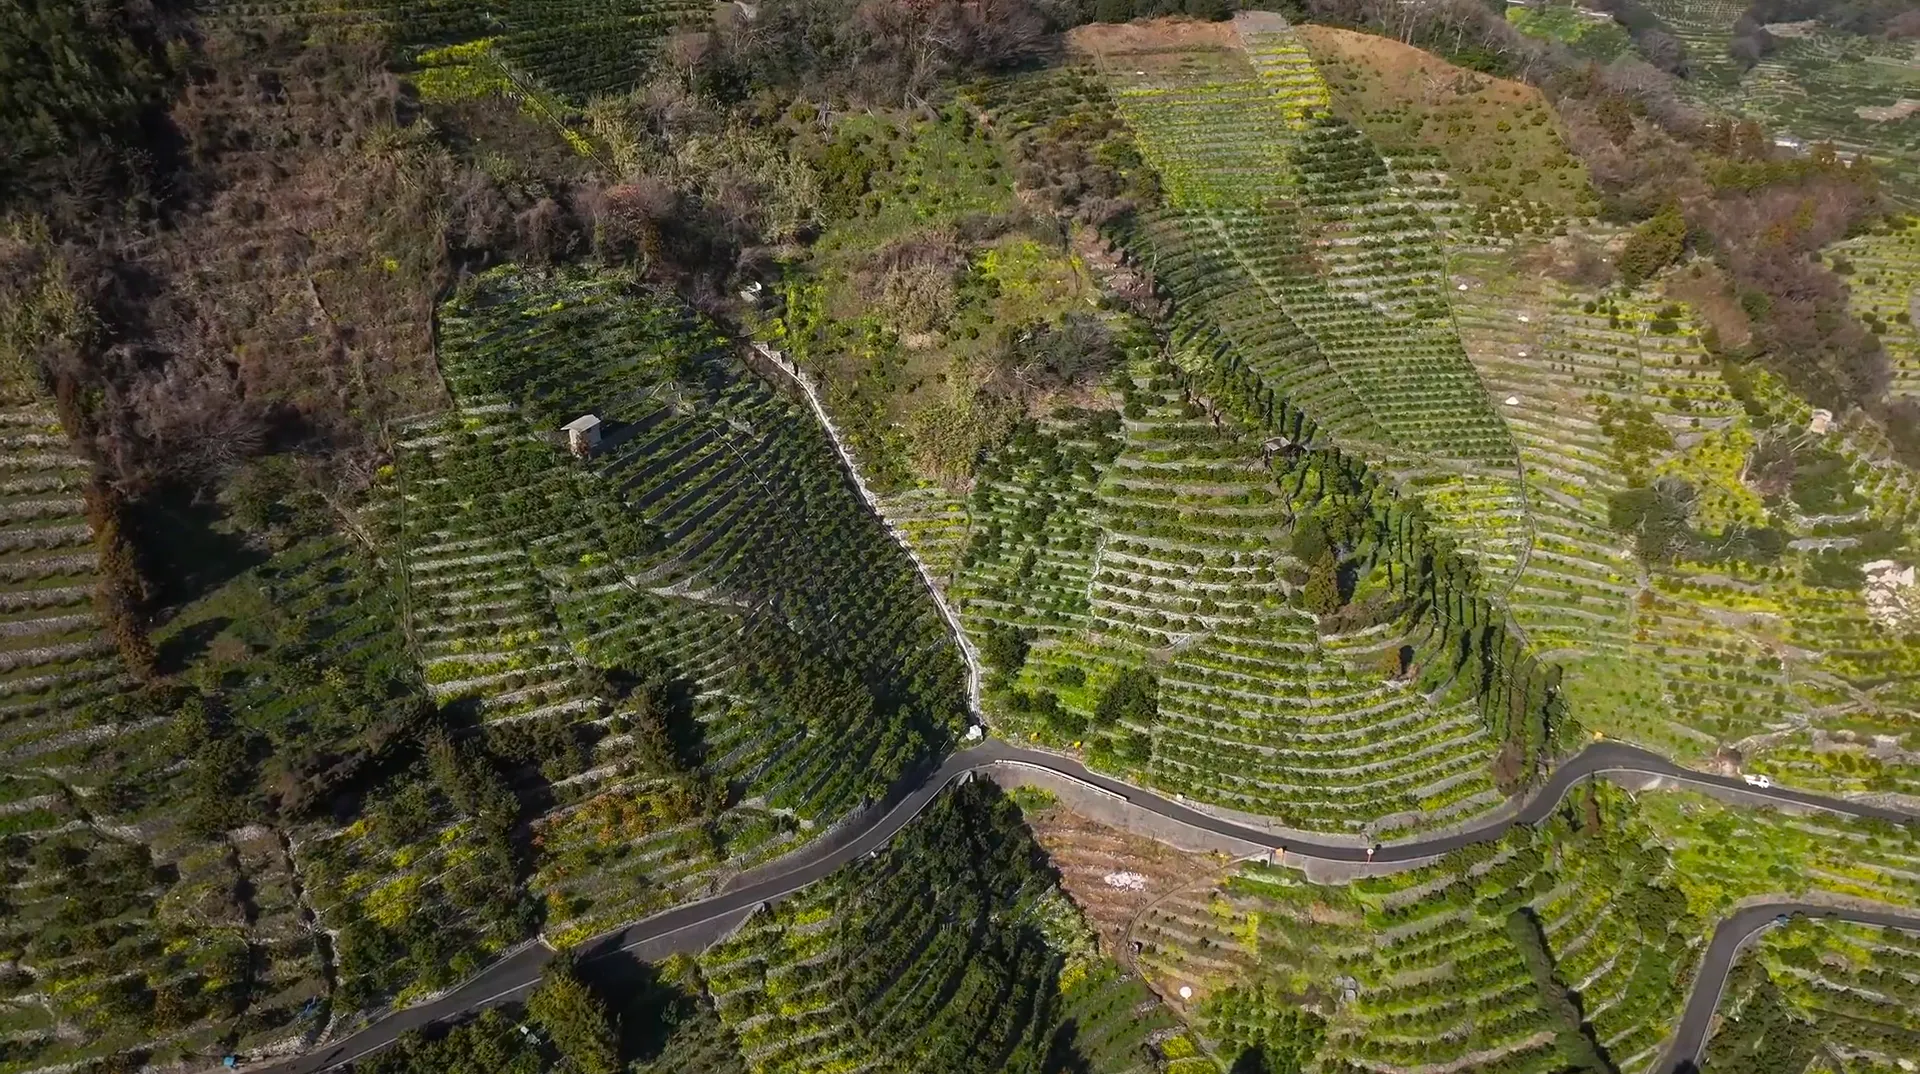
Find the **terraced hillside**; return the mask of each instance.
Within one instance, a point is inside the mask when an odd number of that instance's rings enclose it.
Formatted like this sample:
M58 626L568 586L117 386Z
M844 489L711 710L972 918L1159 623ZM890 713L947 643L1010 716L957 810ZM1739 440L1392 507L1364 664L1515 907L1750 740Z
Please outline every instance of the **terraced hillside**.
M1850 291L1850 304L1857 317L1879 334L1894 369L1892 391L1920 396L1920 328L1916 328L1916 304L1920 304L1920 228L1906 218L1876 234L1863 235L1836 245L1831 255L1836 272L1844 269Z
M1139 877L1144 890L1116 944L1132 951L1143 974L1163 996L1192 992L1184 1007L1207 1047L1232 1055L1249 1043L1291 1041L1326 1070L1427 1071L1563 1071L1571 1033L1590 1039L1614 1070L1655 1071L1715 921L1741 900L1787 888L1802 898L1862 900L1910 908L1920 896L1909 875L1917 849L1912 839L1862 823L1731 808L1687 793L1655 792L1634 797L1597 783L1543 825L1403 871L1335 885L1308 882L1295 871L1263 863L1240 865L1222 882L1170 872L1124 839L1107 838L1101 869L1066 872L1072 896L1098 905L1111 900L1106 876ZM1535 965L1543 962L1555 983L1578 996L1576 1022L1562 1021Z
M750 1072L1090 1069L1195 1074L1220 1069L1180 1033L1179 1022L1134 979L1099 956L1078 913L1064 897L1011 802L983 781L942 797L879 856L845 868L796 897L754 915L735 934L697 957L718 1020L730 1031Z
M1587 292L1519 271L1507 256L1473 255L1456 258L1455 315L1470 354L1505 410L1520 445L1531 546L1506 591L1507 608L1536 649L1565 666L1569 702L1587 725L1685 757L1706 757L1723 746L1739 750L1749 768L1822 788L1914 792L1906 742L1915 702L1903 685L1919 652L1899 624L1873 617L1856 569L1867 560L1899 556L1915 504L1912 474L1886 460L1869 432L1855 425L1816 431L1813 411L1763 374L1729 381L1706 353L1688 305L1644 293L1623 297ZM1686 491L1688 524L1705 536L1695 545L1638 555L1618 521L1621 505L1651 486ZM1741 535L1765 529L1763 549ZM1894 236L1868 236L1854 243L1891 243Z
M1426 52L1381 36L1308 24L1295 29L1329 88L1333 112L1359 127L1397 165L1411 171L1424 156L1431 170L1460 192L1463 219L1441 219L1478 240L1565 233L1569 222L1593 214L1595 195L1582 165L1568 148L1552 106L1536 87L1465 70ZM1510 20L1525 16L1549 19L1554 12L1572 13L1570 7L1510 7ZM1614 24L1579 15L1571 20L1580 27Z
M1497 749L1475 698L1424 687L1414 667L1436 642L1400 614L1397 589L1407 574L1369 531L1362 491L1308 462L1291 465L1174 367L1141 361L1124 381L1127 417L1067 415L1022 436L994 464L969 501L973 533L952 588L966 626L1000 665L989 699L1010 729L1089 749L1093 761L1135 773L1156 786L1293 827L1349 833L1427 827L1495 803L1488 762ZM1019 637L1013 651L993 639Z
M275 32L294 27L323 36L382 39L406 59L421 65L420 85L429 96L456 96L499 92L535 110L553 106L543 98L552 93L564 102L583 103L597 95L625 92L642 82L667 35L677 28L702 28L712 20L712 6L688 0L622 0L616 3L580 3L569 0L518 0L489 10L456 3L402 3L391 0L352 0L346 4L322 5L300 0L219 0L209 14L210 26L242 32Z
M968 542L952 584L971 633L1005 657L997 715L1009 725L1212 804L1301 827L1360 834L1435 826L1497 802L1492 773L1513 784L1549 734L1567 735L1542 667L1530 661L1496 605L1535 547L1529 506L1508 428L1467 355L1453 320L1442 244L1458 198L1429 158L1416 166L1382 157L1362 132L1328 115L1326 89L1285 22L1244 14L1229 27L1094 27L1074 37L1111 92L1090 89L1082 76L996 84L979 96L997 130L1021 145L1060 129L1124 124L1164 179L1167 205L1117 224L1125 272L1148 273L1174 308L1161 343L1136 326L1135 353L1165 346L1176 364L1160 368L1141 358L1113 383L1126 417L1060 410L988 458L968 502ZM1466 569L1430 570L1426 541Z
M1774 128L1809 145L1823 141L1886 163L1891 181L1912 196L1914 163L1920 158L1920 125L1913 122L1915 102L1920 102L1920 61L1910 40L1886 41L1817 28L1805 35L1780 35L1778 50L1766 57L1741 79L1737 100L1741 110L1764 119Z
M1737 0L1649 0L1645 7L1687 48L1688 77L1680 87L1706 107L1759 121L1771 134L1807 148L1828 141L1842 151L1860 154L1881 164L1890 184L1910 203L1915 194L1915 164L1920 158L1920 125L1915 122L1914 102L1920 102L1920 60L1910 39L1861 36L1818 22L1775 24L1771 51L1749 67L1729 55L1736 23L1748 7Z
M557 806L542 822L536 885L548 900L549 929L572 937L704 889L717 874L777 854L797 837L790 815L806 826L840 817L953 739L965 707L959 658L914 569L855 493L812 416L746 373L712 329L617 278L574 274L548 278L508 271L485 276L448 308L443 331L447 371L460 411L407 432L392 476L387 514L405 576L408 621L434 699L466 709L493 740L577 739L580 746L539 766ZM661 683L655 704L685 709L668 760L719 780L708 793L736 805L716 829L668 772L646 778L633 767L651 746L638 731L632 683ZM553 431L584 412L599 415L605 435L589 460L568 460Z
M1238 346L1277 393L1311 414L1322 430L1341 442L1379 445L1380 453L1500 465L1511 460L1512 446L1446 318L1443 247L1434 219L1459 197L1427 161L1389 161L1358 129L1330 115L1328 90L1292 30L1279 18L1246 12L1235 19L1231 39L1147 46L1118 31L1095 28L1075 37L1111 82L1118 110L1165 181L1165 208L1143 215L1121 238L1136 265L1152 265L1156 278L1175 295L1186 322L1214 329Z
M307 1001L324 993L324 955L303 926L299 884L283 843L265 828L210 829L197 809L203 744L182 731L180 712L198 712L193 690L144 690L127 674L94 604L102 576L95 524L120 524L37 384L0 386L0 460L6 507L0 530L6 582L4 692L0 712L0 833L6 837L8 894L0 914L0 946L9 967L0 991L0 1070L28 1070L82 1063L124 1048L199 1047L234 1033L261 1041L286 1037Z
M121 670L94 610L98 561L87 501L92 468L71 446L50 402L27 390L5 393L5 408L0 410L0 472L4 497L0 528L0 569L6 582L3 603L5 621L0 712L8 751L31 750L68 727L65 709L107 696L125 684Z
M327 946L312 934L302 877L281 833L253 823L246 803L230 796L248 731L234 727L223 704L188 686L135 688L104 639L87 636L85 661L39 664L42 673L71 669L85 672L47 676L32 696L40 711L21 705L9 720L4 786L11 892L0 932L12 968L0 1003L8 1041L1 1064L8 1070L48 1069L123 1052L173 1055L242 1040L248 1047L288 1040L325 1023L330 970ZM70 581L92 572L92 549L83 544L60 574ZM270 724L285 712L271 708L249 715ZM84 605L68 614L92 621Z
M1842 1073L1902 1070L1920 1060L1920 1025L1915 1025L1914 1002L1920 983L1920 937L1902 930L1843 923L1796 921L1767 932L1736 967L1721 1001L1719 1028L1709 1042L1705 1060L1718 1070L1759 1071L1796 1067Z

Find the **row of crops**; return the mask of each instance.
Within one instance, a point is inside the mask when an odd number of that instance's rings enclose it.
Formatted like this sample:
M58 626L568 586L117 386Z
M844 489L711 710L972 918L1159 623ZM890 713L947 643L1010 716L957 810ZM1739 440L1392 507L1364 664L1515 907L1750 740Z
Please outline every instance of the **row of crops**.
M1821 25L1787 26L1774 36L1769 53L1750 66L1729 54L1737 23L1748 9L1736 0L1648 0L1646 7L1664 29L1685 44L1688 76L1678 84L1713 110L1755 119L1775 135L1792 138L1807 146L1828 140L1844 151L1858 152L1883 164L1894 185L1910 196L1912 168L1920 147L1909 101L1920 100L1920 61L1909 39L1858 36Z
M378 35L404 56L423 65L422 86L497 91L516 98L530 98L547 89L577 103L630 90L644 80L665 37L677 29L705 28L712 20L712 5L694 0L621 0L611 3L582 0L518 0L488 7L442 0L349 0L343 4L310 0L219 0L206 15L209 26L243 33L298 26L312 33L350 39ZM524 77L533 84L513 84Z
M111 695L124 681L93 608L98 563L84 495L91 476L88 464L73 451L52 408L43 402L32 401L0 410L0 576L6 584L0 602L6 624L0 651L0 725L5 728L0 747L21 760L68 728L68 707Z
M85 474L44 412L20 410L12 444L18 665L7 723L9 872L6 1070L121 1053L157 1056L266 1048L443 989L539 930L561 944L691 897L796 845L947 747L964 713L963 667L913 567L867 510L809 415L746 373L710 326L624 279L503 271L469 284L442 312L443 355L458 409L402 428L369 512L339 534L334 510L269 461L241 483L271 554L182 608L156 640L177 682L129 692L91 614L94 549L80 499ZM585 411L600 414L606 437L590 460L570 459L555 429Z
M405 580L409 629L436 701L468 712L490 737L565 737L591 744L547 757L539 774L554 806L540 824L537 886L547 901L547 927L564 938L587 933L705 890L720 870L766 861L799 838L786 813L809 825L839 818L950 741L963 709L959 660L913 568L867 511L811 418L741 368L709 325L621 279L572 274L546 278L509 270L485 276L451 303L442 321L444 368L461 409L406 432L382 508ZM682 753L716 780L731 809L719 820L687 802L661 774L633 770L634 732L614 682L664 676L692 709ZM590 460L567 459L555 430L586 412L599 416L604 437Z
M1564 1069L1561 1032L1516 939L1515 922L1525 922L1549 955L1555 977L1578 996L1582 1026L1616 1070L1655 1071L1714 923L1740 900L1784 890L1803 897L1853 897L1908 908L1920 899L1910 871L1919 850L1911 836L1863 822L1731 809L1685 793L1629 796L1605 784L1578 792L1561 812L1541 825L1407 870L1334 886L1311 883L1288 870L1249 864L1219 885L1196 885L1156 899L1131 927L1141 968L1162 992L1191 988L1197 1027L1209 1041L1246 1040L1252 1027L1296 1021L1305 1013L1325 1022L1317 1053L1321 1066L1381 1070L1547 1071ZM1829 999L1814 1023L1846 1052L1853 1025Z
M1851 310L1879 335L1893 367L1892 392L1920 396L1920 328L1914 324L1920 313L1920 228L1907 222L1884 233L1863 235L1835 245L1829 259L1836 271L1845 271Z
M0 950L8 968L0 984L0 1070L24 1070L69 1064L163 1039L203 1047L227 1030L274 1040L324 988L322 956L303 926L300 886L280 839L260 828L209 834L179 807L191 797L196 776L178 732L170 733L176 696L130 695L131 682L93 607L101 572L94 525L108 517L93 497L91 469L73 449L49 402L16 385L0 415L0 471L5 507L0 529L5 585L4 665L0 665L0 833L6 839L6 897L0 909Z
M1631 297L1604 297L1514 273L1500 256L1460 257L1454 313L1469 353L1506 411L1520 449L1531 540L1505 591L1509 610L1534 646L1564 663L1574 709L1588 725L1686 757L1704 757L1722 744L1741 744L1751 768L1831 790L1905 789L1911 781L1896 761L1859 752L1869 733L1897 735L1914 702L1895 683L1915 666L1912 640L1871 624L1859 591L1818 572L1820 557L1836 553L1865 560L1913 516L1913 484L1851 425L1811 435L1812 411L1767 377L1753 377L1737 400L1680 307ZM1609 523L1610 506L1625 490L1657 480L1683 480L1695 491L1692 524L1712 534L1771 527L1784 547L1772 559L1745 553L1717 561L1685 558L1647 574ZM1760 479L1754 460L1789 445L1800 460L1792 481ZM1456 514L1463 530L1486 529L1478 515L1428 495L1435 512ZM1854 746L1823 737L1830 732L1856 736ZM1808 479L1830 470L1839 476L1819 486Z
M1302 79L1261 98L1233 50L1211 44L1129 51L1096 36L1088 45L1149 161L1169 170L1167 208L1134 216L1117 235L1129 258L1177 302L1175 338L1244 363L1282 400L1283 429L1356 447L1418 494L1435 525L1484 572L1519 641L1567 669L1565 696L1575 716L1594 728L1698 759L1727 744L1746 748L1751 765L1831 789L1901 789L1906 780L1898 735L1911 706L1897 682L1914 663L1908 640L1870 624L1857 590L1834 582L1833 556L1865 561L1909 518L1910 502L1856 428L1839 429L1800 453L1815 467L1841 467L1856 485L1831 502L1788 502L1753 476L1751 461L1794 437L1812 419L1764 377L1732 390L1705 349L1684 304L1590 293L1512 271L1506 254L1467 255L1446 266L1434 221L1446 183L1424 190L1352 128L1319 114ZM1782 556L1734 550L1648 575L1610 523L1615 498L1655 481L1686 482L1691 525L1727 544L1757 530L1786 544ZM1899 354L1911 319L1896 233L1853 240L1863 265L1845 259L1861 306ZM1270 123L1288 158L1249 202L1226 198L1259 163L1244 161L1254 121ZM1003 109L1009 123L1057 123L1050 109ZM1099 111L1101 100L1082 95L1057 108ZM1071 591L1075 573L1042 566ZM1267 41L1287 30L1238 28ZM1779 747L1777 765L1757 754Z
M748 1069L758 1074L827 1071L987 1071L1042 1069L1163 1070L1194 1074L1218 1069L1179 1034L1179 1022L1135 979L1099 956L1079 914L1061 893L1012 802L981 781L942 796L878 856L854 863L790 899L756 912L733 934L697 957L718 1020L731 1031Z
M1468 700L1435 704L1398 671L1403 638L1385 625L1327 638L1304 602L1299 580L1309 567L1287 549L1297 520L1314 512L1313 474L1281 477L1269 446L1202 407L1190 388L1143 360L1129 374L1127 417L1065 413L1022 435L990 461L969 501L970 539L950 588L968 629L979 638L1017 630L1031 645L996 700L1010 729L1071 746L1094 742L1094 757L1165 789L1295 827L1356 833L1432 826L1497 800L1484 765L1491 748L1479 709ZM1115 715L1106 698L1144 664L1154 680L1152 705Z
M270 785L290 813L311 809L307 779L343 759L331 751L406 716L419 691L413 666L380 610L383 586L364 555L338 537L298 542L230 587L217 611L186 611L160 636L160 660L169 667L189 639L233 627L201 674L93 701L75 690L66 734L43 737L17 757L6 782L10 894L5 920L11 972L7 988L7 1069L38 1069L120 1053L161 1057L276 1045L324 1027L332 1010L335 957L313 928L312 877L304 837L257 824L256 780ZM344 952L350 977L367 971L355 952ZM279 754L271 770L256 768L267 753ZM238 627L233 614L258 611ZM327 890L328 903L353 894Z
M1237 20L1241 50L1199 43L1188 49L1126 51L1092 46L1114 91L1115 106L1166 185L1165 208L1133 219L1118 237L1135 265L1150 267L1159 285L1179 301L1182 317L1215 328L1240 347L1281 392L1341 440L1379 443L1390 449L1496 465L1511 463L1513 447L1447 320L1444 257L1434 213L1452 215L1458 196L1426 159L1389 162L1358 129L1327 112L1327 89L1289 29L1280 20L1244 15Z
M1847 1074L1901 1070L1920 1061L1920 1027L1914 1019L1915 1000L1920 999L1920 935L1895 929L1846 923L1797 920L1767 932L1734 969L1719 1009L1722 1021L1708 1044L1706 1058L1715 1068L1738 1072L1774 1070L1823 1064L1829 1069Z

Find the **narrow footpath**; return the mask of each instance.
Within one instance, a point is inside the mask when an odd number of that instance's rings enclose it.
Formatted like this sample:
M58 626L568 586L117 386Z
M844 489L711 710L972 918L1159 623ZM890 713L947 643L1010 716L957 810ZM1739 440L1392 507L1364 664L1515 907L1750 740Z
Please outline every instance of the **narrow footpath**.
M750 344L757 353L783 372L802 391L859 493L893 539L912 561L959 647L968 669L968 707L976 722L985 722L981 705L982 671L977 652L962 628L959 620L927 566L906 537L887 516L877 495L869 488L840 432L826 411L811 377L793 363L780 351L757 340Z

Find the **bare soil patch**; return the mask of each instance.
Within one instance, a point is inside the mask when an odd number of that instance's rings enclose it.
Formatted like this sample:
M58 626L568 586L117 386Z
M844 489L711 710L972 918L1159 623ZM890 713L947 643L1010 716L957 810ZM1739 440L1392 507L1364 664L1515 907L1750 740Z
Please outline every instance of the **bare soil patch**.
M1432 54L1388 38L1317 25L1295 27L1332 92L1335 113L1359 126L1387 152L1417 147L1439 152L1465 193L1476 202L1522 197L1568 213L1578 210L1589 185L1583 168L1566 148L1557 117L1542 94L1531 86L1458 67Z
M1096 57L1104 58L1121 54L1171 52L1205 48L1239 49L1239 39L1231 23L1196 21L1188 18L1172 17L1117 24L1093 24L1080 26L1069 32L1067 39L1070 47Z
M1061 806L1056 805L1027 812L1027 821L1062 877L1062 886L1087 917L1106 953L1117 955L1121 937L1133 916L1166 892L1226 875L1230 863L1221 856L1185 853L1155 841L1111 828Z
M1865 119L1878 122L1886 122L1903 120L1920 112L1920 99L1903 98L1896 103L1886 106L1861 106L1856 109L1856 114Z

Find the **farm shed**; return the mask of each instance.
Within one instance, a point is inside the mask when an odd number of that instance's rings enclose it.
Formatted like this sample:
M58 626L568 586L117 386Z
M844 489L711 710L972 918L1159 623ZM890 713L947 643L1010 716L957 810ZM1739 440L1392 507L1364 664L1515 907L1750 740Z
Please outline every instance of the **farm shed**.
M586 458L599 446L601 433L601 421L596 415L586 414L566 424L563 429L567 435L569 449L576 457Z

